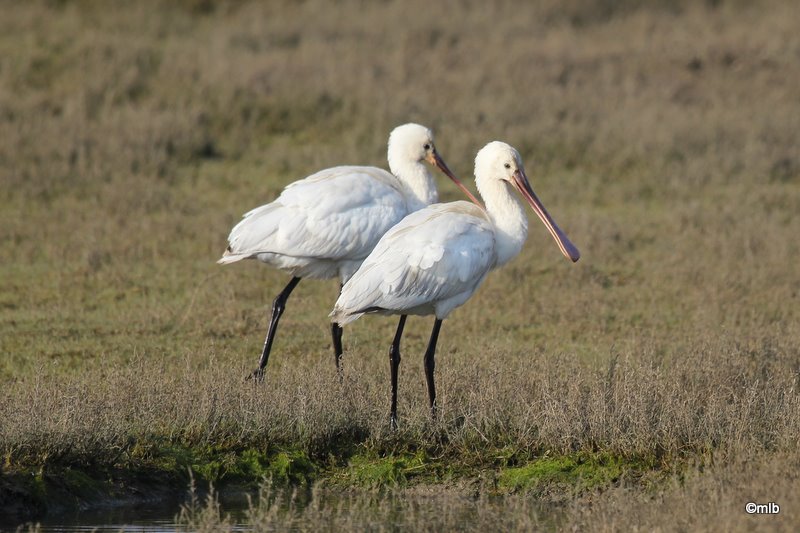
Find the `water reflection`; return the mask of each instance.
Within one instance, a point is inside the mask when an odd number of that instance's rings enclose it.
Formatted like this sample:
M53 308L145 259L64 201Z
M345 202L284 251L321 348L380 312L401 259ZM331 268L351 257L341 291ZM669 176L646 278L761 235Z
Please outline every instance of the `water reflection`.
M234 497L229 494L195 497L191 500L62 515L43 520L36 531L55 532L99 531L154 532L217 531L348 530L444 531L457 530L558 530L564 522L564 508L528 495L489 496L485 494L468 493L443 486L430 486L388 489L341 489L309 487L290 490L272 487L268 483L248 502L247 495L240 493Z
M62 532L102 532L157 533L187 532L187 527L179 523L178 518L184 500L176 499L172 501L101 509L62 514L39 520L36 526L30 524L20 527L19 531ZM220 505L222 513L230 517L228 531L250 531L247 521L248 502L245 496L238 494L223 499Z

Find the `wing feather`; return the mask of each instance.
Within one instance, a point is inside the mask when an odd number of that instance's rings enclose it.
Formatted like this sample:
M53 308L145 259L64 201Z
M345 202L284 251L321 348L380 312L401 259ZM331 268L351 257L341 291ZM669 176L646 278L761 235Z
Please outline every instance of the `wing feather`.
M474 290L496 262L494 231L483 210L466 202L454 202L446 204L435 204L409 215L385 234L359 269L345 285L332 315L336 322L347 323L366 311L378 309L397 312L425 307Z
M272 253L296 257L334 260L364 258L381 236L407 213L406 203L395 177L383 170L373 167L333 167L319 172L305 179L290 184L274 202L249 211L230 233L227 255L251 257L261 253Z

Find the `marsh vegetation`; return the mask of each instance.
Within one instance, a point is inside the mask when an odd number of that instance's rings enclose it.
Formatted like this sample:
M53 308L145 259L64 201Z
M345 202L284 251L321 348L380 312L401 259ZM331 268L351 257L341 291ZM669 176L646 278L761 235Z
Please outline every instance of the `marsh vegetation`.
M186 490L189 468L199 483L256 487L265 477L273 480L252 519L261 527L392 529L392 522L430 530L459 528L452 517L466 511L476 529L499 522L511 528L792 530L797 526L800 424L800 151L798 147L800 55L796 5L791 1L647 2L308 2L143 2L115 6L83 1L4 3L0 27L0 500L11 513L22 513L126 494ZM336 380L327 317L338 290L335 282L301 284L293 295L262 385L242 382L258 360L271 301L288 279L253 262L224 268L216 265L228 231L244 212L275 197L284 185L321 168L343 163L385 165L385 137L392 127L410 120L435 128L438 148L456 174L469 184L475 151L494 138L519 148L536 191L584 256L571 266L536 222L519 259L489 277L476 296L445 323L436 367L441 419L429 420L421 360L431 321L411 317L406 327L400 376L401 428L389 431L389 347L395 320L364 318L345 331L344 380ZM341 493L342 506L273 504L297 487ZM195 527L224 527L211 502L183 515ZM747 501L780 503L779 516L746 516ZM439 180L443 201L460 198L453 184Z

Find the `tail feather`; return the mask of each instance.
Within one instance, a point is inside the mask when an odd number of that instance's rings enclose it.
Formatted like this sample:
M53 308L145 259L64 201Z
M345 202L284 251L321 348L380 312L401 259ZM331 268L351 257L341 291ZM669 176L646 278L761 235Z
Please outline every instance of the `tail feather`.
M329 315L331 322L338 323L341 327L355 321L362 316L365 312L350 312L346 310L339 307L334 307L334 309Z
M228 264L237 262L251 256L247 254L242 254L230 252L230 248L224 252L222 256L217 262L219 264Z
M342 326L346 325L356 320L361 317L363 313L350 314L343 310L338 309L334 309L329 315L331 322L336 323Z
M347 311L336 306L333 311L329 315L331 318L331 322L334 322L340 325L346 325L356 320L365 314L392 312L382 307L373 306L355 311Z

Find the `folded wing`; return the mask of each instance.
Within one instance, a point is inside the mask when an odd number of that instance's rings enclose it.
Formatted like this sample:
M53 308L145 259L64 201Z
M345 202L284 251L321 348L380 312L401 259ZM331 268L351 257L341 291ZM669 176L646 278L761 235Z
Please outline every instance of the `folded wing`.
M494 232L483 210L467 201L433 205L409 215L385 234L359 269L345 285L332 314L334 321L344 324L356 319L365 312L387 312L417 314L436 313L436 305L453 299L458 306L472 293L495 263Z
M230 233L228 249L220 262L231 262L265 253L269 253L295 257L332 260L349 259L360 259L366 256L385 232L405 216L407 211L405 201L395 177L383 170L373 167L336 167L324 170L288 186L275 201L248 212Z

